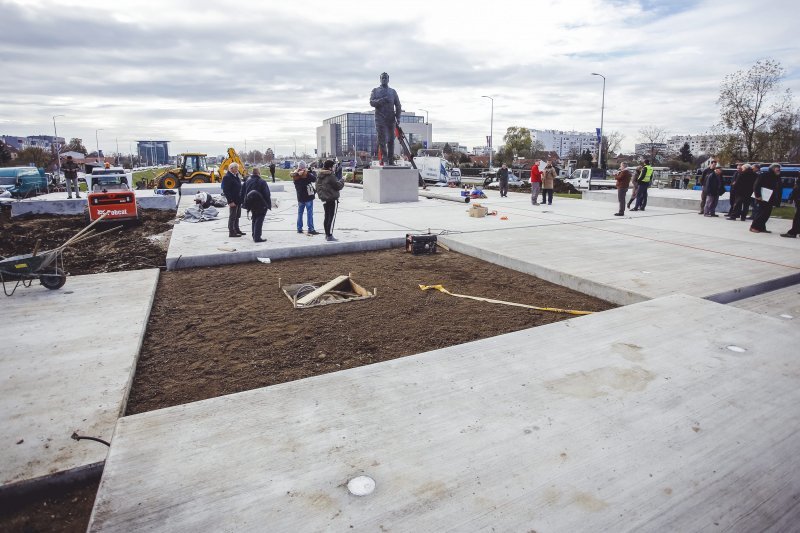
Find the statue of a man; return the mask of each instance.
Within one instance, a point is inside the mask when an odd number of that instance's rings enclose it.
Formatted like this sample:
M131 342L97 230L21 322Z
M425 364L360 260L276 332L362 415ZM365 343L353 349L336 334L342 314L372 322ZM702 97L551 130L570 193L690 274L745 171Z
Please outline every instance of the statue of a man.
M370 105L375 108L375 121L382 165L387 162L391 165L394 159L394 141L395 125L401 118L401 105L396 91L388 86L389 75L385 72L380 75L380 86L373 89L370 98Z

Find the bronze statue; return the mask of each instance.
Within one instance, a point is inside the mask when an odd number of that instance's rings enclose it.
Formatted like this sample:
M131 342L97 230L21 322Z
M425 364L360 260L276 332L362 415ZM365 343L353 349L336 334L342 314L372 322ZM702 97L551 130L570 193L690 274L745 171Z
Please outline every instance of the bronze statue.
M380 75L380 86L373 89L370 98L370 105L375 108L375 121L381 165L385 163L391 165L394 160L394 149L395 127L400 120L401 114L401 105L396 91L388 86L389 75L385 72Z

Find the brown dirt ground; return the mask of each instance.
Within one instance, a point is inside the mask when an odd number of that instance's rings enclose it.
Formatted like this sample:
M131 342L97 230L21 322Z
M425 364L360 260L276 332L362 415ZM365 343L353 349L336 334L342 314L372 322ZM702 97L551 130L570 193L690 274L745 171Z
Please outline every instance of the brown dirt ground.
M171 230L175 211L144 210L142 226L127 226L119 230L67 248L64 253L64 261L67 272L72 275L77 275L131 270L158 267L165 265L166 247L170 239L167 233L160 241L148 239L149 236L160 235ZM0 256L7 257L32 253L37 239L41 239L40 250L58 247L86 226L83 216L65 216L41 215L10 218L6 209L0 216ZM102 231L115 226L108 225L98 231Z
M41 532L82 533L86 531L100 480L99 475L94 478L69 485L51 488L28 495L24 498L0 501L0 531L28 533Z
M612 308L613 304L513 271L445 250L432 256L414 256L397 249L384 251L282 261L266 265L259 263L162 273L130 394L127 415L374 363L571 318L571 315L534 311L461 299L417 288L419 284L442 284L451 291L536 305L596 311ZM27 532L77 532L86 530L100 479L36 493L22 502L0 502L0 531ZM296 311L277 285L280 277L285 284L328 280L347 272L366 289L378 288L378 298ZM142 262L105 262L108 251L78 249L66 266L74 274L150 267ZM35 236L25 236L20 227L40 235L59 231L66 217L12 222L15 248L6 247L4 234L1 256L27 252L16 248L32 246ZM158 234L170 228L171 216L148 217L141 234ZM145 248L140 241L134 245L153 264L163 264L164 250ZM74 220L70 230L51 240L55 245L82 227L82 220ZM125 255L125 246L114 242L103 244Z
M397 358L570 318L570 315L536 311L457 298L436 292L421 292L418 284L442 284L452 292L488 297L540 306L596 311L612 308L612 304L524 274L449 251L427 256L413 256L400 249L283 261L266 265L259 263L162 273L127 407L128 415ZM379 289L376 299L297 310L278 287L279 277L286 284L328 280L349 272L360 286Z

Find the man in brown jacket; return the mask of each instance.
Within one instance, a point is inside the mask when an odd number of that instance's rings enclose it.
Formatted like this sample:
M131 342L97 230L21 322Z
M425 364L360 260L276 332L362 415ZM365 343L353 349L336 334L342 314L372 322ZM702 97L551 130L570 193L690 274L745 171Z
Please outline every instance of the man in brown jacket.
M627 164L623 162L620 165L620 171L615 175L616 182L616 186L618 193L619 209L617 213L614 213L615 216L624 216L626 201L626 194L631 182L632 174L627 168Z

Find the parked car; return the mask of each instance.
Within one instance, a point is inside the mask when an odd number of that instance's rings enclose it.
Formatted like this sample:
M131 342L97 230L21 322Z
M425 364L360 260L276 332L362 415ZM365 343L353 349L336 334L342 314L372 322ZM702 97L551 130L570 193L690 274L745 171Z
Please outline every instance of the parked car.
M36 168L32 167L8 167L6 168L0 168L0 193L9 193L12 197L19 198L24 198L48 192L48 181L46 176Z
M480 174L484 179L484 187L494 189L499 189L499 182L496 177L496 172L484 172ZM514 174L513 171L509 171L509 177L508 184L510 188L523 186L528 184L530 180L522 179Z

